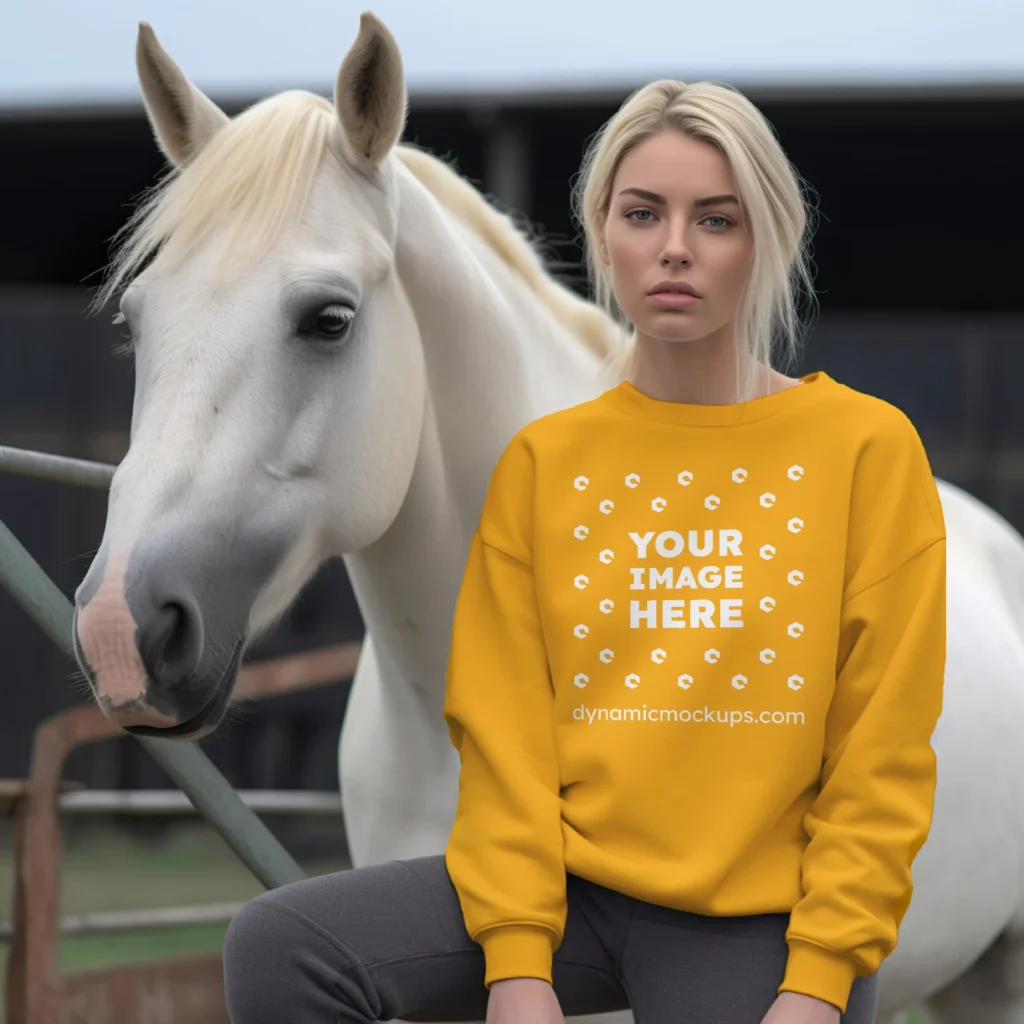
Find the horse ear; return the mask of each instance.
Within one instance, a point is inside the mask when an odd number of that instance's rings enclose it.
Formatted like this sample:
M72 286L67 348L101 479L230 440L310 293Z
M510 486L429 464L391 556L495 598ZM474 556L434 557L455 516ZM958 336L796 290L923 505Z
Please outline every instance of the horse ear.
M136 50L136 64L145 107L158 145L172 163L178 166L199 150L213 133L229 121L228 116L214 103L192 84L159 43L153 30L147 22L140 22Z
M341 64L334 91L334 102L348 156L358 165L370 170L376 169L403 134L407 109L407 94L400 51L391 33L375 15L367 11L361 14L359 34Z

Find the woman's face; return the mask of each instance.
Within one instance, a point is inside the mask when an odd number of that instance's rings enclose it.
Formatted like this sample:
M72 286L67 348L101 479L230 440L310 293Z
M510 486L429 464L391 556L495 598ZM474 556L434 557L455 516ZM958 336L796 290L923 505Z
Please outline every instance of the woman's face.
M622 159L615 176L607 216L603 226L601 260L610 267L615 298L639 334L666 341L691 341L710 336L734 320L749 271L752 248L751 232L726 158L715 146L667 129L641 142ZM657 292L667 284L689 286L697 295Z

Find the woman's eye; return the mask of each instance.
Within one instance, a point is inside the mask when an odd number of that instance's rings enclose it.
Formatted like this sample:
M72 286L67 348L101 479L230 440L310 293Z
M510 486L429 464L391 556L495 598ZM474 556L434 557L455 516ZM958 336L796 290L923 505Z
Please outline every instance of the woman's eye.
M626 215L627 219L639 219L633 216L636 214L652 214L652 211L644 209L635 210L629 211ZM646 222L646 218L639 218L640 221Z
M354 313L351 308L341 305L332 305L324 308L315 315L301 333L320 339L329 340L337 340L347 332L354 317Z
M719 223L709 226L722 228L729 226L729 219L721 215L710 215L709 217L705 218L704 223L708 223L710 221L718 221Z

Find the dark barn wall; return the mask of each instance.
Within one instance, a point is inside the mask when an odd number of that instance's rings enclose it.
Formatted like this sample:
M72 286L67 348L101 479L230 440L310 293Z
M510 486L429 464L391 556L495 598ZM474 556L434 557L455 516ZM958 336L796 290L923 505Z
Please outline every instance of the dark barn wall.
M1024 299L1017 248L1024 233L1024 203L1013 183L1024 180L1024 100L884 102L766 102L761 103L795 165L815 189L821 216L815 247L821 314L801 369L822 367L842 381L897 403L915 420L938 473L969 488L1024 529L1024 408L1016 397L1024 375ZM131 405L131 365L109 355L118 336L107 315L86 320L82 315L108 254L108 241L130 213L132 201L161 174L163 165L142 115L0 121L0 443L114 461L123 454ZM568 195L585 144L618 103L549 102L531 108L507 106L496 120L464 107L417 109L415 96L405 137L450 158L479 187L518 197L526 214L543 230L560 277L584 288ZM347 690L343 680L333 687L249 708L204 745L236 786L335 787L335 747ZM24 773L34 723L83 697L69 665L5 595L0 595L0 777ZM0 515L70 597L102 535L105 496L47 483L0 477ZM361 636L361 622L342 565L333 562L315 579L282 627L256 653L275 653ZM134 743L118 741L76 757L69 773L95 785L157 785L166 782ZM497 129L512 129L524 175L517 179L494 139Z

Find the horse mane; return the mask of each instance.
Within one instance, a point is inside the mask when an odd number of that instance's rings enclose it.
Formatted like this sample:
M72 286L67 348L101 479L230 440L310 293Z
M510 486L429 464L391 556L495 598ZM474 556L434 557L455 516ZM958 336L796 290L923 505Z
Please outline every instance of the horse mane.
M598 355L604 357L618 350L618 330L610 319L597 307L584 301L549 275L540 251L509 215L500 211L450 165L429 152L408 144L400 144L395 151L398 158L441 204L479 236L530 289L564 327L577 336Z
M238 275L265 255L295 210L304 207L336 122L334 106L325 98L300 90L290 90L253 105L219 129L193 157L175 168L145 194L132 216L114 237L115 249L106 277L91 306L99 310L149 261L178 261L216 230L229 227L216 275ZM598 355L606 358L617 349L618 327L601 311L549 276L540 252L509 216L497 209L445 161L411 144L399 144L394 154L446 209L475 232L529 288L560 323Z
M229 226L216 276L239 274L262 259L296 208L305 203L324 153L334 117L332 104L314 94L296 90L280 93L247 109L214 133L192 158L172 168L159 183L147 191L131 217L114 236L115 251L105 280L91 306L99 309L149 261L175 264L218 229Z

